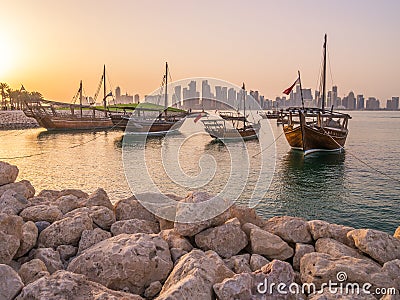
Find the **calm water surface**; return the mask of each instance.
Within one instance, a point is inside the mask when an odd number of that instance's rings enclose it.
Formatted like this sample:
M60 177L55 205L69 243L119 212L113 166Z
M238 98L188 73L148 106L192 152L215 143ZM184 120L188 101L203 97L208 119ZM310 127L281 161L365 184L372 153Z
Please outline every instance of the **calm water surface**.
M230 150L245 165L250 165L246 186L239 201L247 199L256 185L262 196L257 208L258 212L265 217L280 215L300 216L309 219L320 219L361 228L365 227L379 229L391 233L400 225L400 183L381 174L362 163L358 159L378 170L400 180L400 112L351 112L350 131L346 145L347 152L340 154L314 154L304 157L301 152L291 151L283 135L277 140L275 173L271 168L261 175L261 183L257 181L260 175L260 161L252 156L260 151L260 144L252 140L244 144L230 144L228 148L201 133L191 136L193 122L188 119L181 129L182 134L165 138L150 138L144 145L129 137L123 142L123 132L116 131L92 133L88 132L72 133L50 133L42 129L14 131L0 131L0 159L18 165L20 172L19 178L30 180L37 190L50 189L78 188L90 192L101 186L105 189L113 202L132 195L124 170L124 164L129 167L143 156L143 147L145 147L145 162L149 170L127 167L128 178L135 181L132 185L136 193L148 189L143 179L148 173L162 192L172 192L184 196L192 188L179 181L183 174L195 180L204 172L213 178L207 183L198 180L199 189L217 193L231 180L239 186L244 180L231 164ZM174 167L174 159L170 168L165 168L161 162L162 149L178 149L179 167ZM275 137L281 135L282 129L272 120L271 127ZM267 120L262 120L262 128L267 129L269 125ZM269 172L274 175L271 184L268 179ZM274 161L275 157L271 155L267 159ZM203 166L213 165L210 170ZM121 159L124 150L125 162Z

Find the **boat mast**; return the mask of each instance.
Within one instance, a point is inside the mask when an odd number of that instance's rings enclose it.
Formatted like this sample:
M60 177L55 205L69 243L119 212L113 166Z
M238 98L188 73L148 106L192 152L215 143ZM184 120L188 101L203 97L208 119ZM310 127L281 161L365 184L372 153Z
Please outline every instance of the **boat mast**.
M82 79L80 82L79 94L80 100L80 116L82 117L83 114L82 109L82 102L83 96Z
M106 80L105 65L103 67L103 94L104 98L103 99L103 103L105 111L105 116L107 116L107 111L106 113L107 108L106 97Z
M169 109L168 108L168 97L167 93L168 77L168 64L166 61L165 81L165 104L164 102L165 110ZM165 112L166 114L166 111Z
M300 72L298 69L298 75L300 88L301 96L302 108L304 111L304 100L302 91L302 87L301 80Z
M246 129L246 102L245 104L246 97L245 88L245 84L243 83L242 89L243 93L243 97L244 113L244 129Z
M325 33L324 40L324 44L323 46L324 50L323 67L323 76L322 89L323 87L322 96L322 112L324 112L325 108L325 102L326 84L326 48L327 40L327 36Z

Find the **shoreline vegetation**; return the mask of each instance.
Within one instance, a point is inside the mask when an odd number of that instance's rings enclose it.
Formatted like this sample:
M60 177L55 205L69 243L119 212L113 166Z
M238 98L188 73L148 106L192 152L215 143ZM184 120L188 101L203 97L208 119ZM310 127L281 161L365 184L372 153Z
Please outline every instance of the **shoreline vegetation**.
M274 217L266 220L258 216L254 209L235 205L213 219L192 223L179 223L161 219L144 208L138 200L142 197L157 197L158 194L141 194L112 203L104 190L100 188L90 194L77 189L36 191L28 180L17 181L19 167L0 161L0 299L244 299L398 299L400 286L400 225L393 236L377 230L354 228L318 220L309 220L287 216ZM390 289L398 295L337 295L330 292L324 285L330 281L363 285L370 284L370 293L380 288ZM305 284L314 285L322 293L302 292L295 294L281 294L277 288L279 284L299 288ZM191 192L184 198L173 196L177 202L196 203L207 201L214 196L204 192ZM266 283L276 288L259 287Z

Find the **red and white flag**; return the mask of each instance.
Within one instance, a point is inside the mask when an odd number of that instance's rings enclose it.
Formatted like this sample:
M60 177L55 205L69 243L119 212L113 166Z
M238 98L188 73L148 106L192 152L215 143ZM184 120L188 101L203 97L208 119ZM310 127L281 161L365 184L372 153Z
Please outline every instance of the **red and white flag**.
M292 90L297 83L299 82L299 78L297 78L295 82L288 88L283 91L284 94L289 95Z
M197 123L202 117L202 113L199 113L197 117L194 119L194 123Z

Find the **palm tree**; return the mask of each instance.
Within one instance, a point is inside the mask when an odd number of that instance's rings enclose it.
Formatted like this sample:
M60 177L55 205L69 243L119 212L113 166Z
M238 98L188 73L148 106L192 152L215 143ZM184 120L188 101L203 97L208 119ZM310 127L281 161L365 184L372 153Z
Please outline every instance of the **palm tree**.
M43 95L39 92L35 91L28 93L30 94L30 98L36 100L41 100L43 99Z
M9 90L9 87L7 83L0 83L1 97L2 95L1 107L2 109L6 109L7 108L6 105L6 99L8 95L7 94L7 90Z

